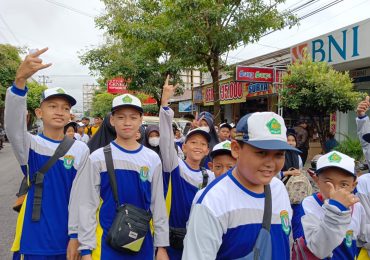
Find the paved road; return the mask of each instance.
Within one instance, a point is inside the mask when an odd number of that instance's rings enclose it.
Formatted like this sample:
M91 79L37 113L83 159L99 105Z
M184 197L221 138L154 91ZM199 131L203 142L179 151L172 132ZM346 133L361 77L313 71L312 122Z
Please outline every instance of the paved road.
M23 175L22 174L18 163L12 151L11 147L9 143L5 143L4 149L0 150L0 260L7 260L12 258L12 253L11 255L10 249L14 235L17 216L17 213L12 210L11 207L16 198L15 194L17 193Z

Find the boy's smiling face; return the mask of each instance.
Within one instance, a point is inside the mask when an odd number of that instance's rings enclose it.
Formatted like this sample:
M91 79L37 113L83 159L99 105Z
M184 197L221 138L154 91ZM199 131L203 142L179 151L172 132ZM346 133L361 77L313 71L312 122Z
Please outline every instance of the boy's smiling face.
M208 143L207 139L201 134L195 134L189 138L183 145L183 151L186 156L193 161L201 161L208 153L209 152Z
M261 186L269 184L272 179L282 168L284 164L285 160L285 152L280 150L265 150L253 147L247 144L240 145L237 141L232 141L231 148L233 157L237 158L236 169L235 168L236 174L240 175L238 179L242 179L243 182L248 186L252 187Z
M55 97L44 100L41 104L40 107L35 110L37 117L43 120L44 127L50 127L56 129L62 129L69 122L70 116L70 112L71 106L67 99L60 97Z
M312 176L317 185L320 190L320 192L323 196L325 200L330 198L330 194L329 193L330 187L327 183L329 182L333 184L335 190L344 189L350 192L353 192L357 184L357 182L354 176L340 169L333 167L331 167L324 170L316 176Z

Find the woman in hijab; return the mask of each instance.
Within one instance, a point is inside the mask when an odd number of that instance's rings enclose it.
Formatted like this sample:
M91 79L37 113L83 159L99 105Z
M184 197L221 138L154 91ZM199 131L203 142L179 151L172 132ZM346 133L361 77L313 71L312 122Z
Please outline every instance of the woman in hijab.
M110 123L110 119L111 113L108 113L105 117L101 125L97 131L92 137L88 143L87 144L90 149L90 153L91 153L98 149L107 145L116 138L116 132L114 128Z

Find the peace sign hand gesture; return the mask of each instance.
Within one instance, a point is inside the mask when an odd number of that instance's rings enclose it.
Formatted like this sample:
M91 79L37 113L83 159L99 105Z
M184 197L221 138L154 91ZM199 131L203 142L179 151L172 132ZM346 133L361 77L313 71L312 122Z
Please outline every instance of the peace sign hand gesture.
M27 55L25 59L20 65L17 70L16 75L15 83L16 87L20 89L24 89L26 84L27 79L29 78L38 71L46 68L51 66L52 64L51 63L45 64L42 63L42 59L38 57L44 53L48 50L48 48L44 48L42 49L37 51L31 54Z

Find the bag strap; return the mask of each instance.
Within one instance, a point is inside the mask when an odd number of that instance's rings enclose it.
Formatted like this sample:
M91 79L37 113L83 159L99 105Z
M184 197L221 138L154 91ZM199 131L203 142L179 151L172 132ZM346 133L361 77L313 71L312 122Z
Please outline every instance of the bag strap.
M43 183L44 177L47 172L58 160L58 159L66 154L73 144L75 140L67 137L65 136L61 143L58 146L55 151L55 152L43 166L41 169L36 172L35 177L33 182L35 186L33 202L32 215L32 221L38 221L40 220L41 210L42 199L43 187Z
M265 197L264 210L263 217L262 228L266 229L269 233L270 231L271 224L272 210L272 205L271 190L270 185L265 185L264 188Z
M109 144L103 148L106 163L107 171L109 175L110 185L112 189L114 199L116 203L116 207L117 209L120 205L118 195L118 191L116 178L114 170L113 158L112 157L111 145Z
M201 167L201 170L203 178L202 186L201 187L202 189L206 187L208 183L209 176L206 169L203 167Z

